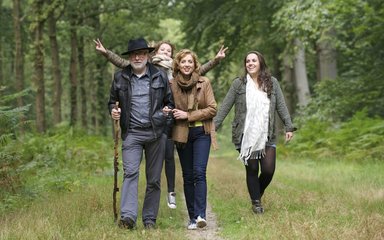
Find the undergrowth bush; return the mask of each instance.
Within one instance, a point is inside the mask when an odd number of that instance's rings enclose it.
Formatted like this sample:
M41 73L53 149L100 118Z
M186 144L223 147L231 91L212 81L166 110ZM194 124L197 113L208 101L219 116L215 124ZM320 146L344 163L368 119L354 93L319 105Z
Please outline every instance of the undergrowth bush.
M333 123L312 118L300 127L298 132L296 132L294 140L289 145L289 147L283 147L279 151L283 154L287 154L305 157L324 159L324 158L341 159L351 161L384 160L383 154L384 150L384 120L381 118L376 118L368 117L366 111L362 111L355 114L349 121L341 123Z
M20 138L10 142L1 149L0 156L0 183L1 187L0 194L0 212L12 208L23 201L18 201L15 199L30 199L40 195L47 191L70 191L80 186L85 179L91 175L102 171L109 166L112 161L107 161L113 158L113 143L104 137L89 135L80 130L75 130L69 127L61 127L52 130L43 135L31 134L27 134Z

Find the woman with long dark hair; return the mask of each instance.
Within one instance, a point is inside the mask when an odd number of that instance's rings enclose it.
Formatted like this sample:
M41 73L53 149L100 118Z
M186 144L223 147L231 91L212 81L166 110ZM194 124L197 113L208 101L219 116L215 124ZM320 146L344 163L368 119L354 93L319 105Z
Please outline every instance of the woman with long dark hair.
M247 53L244 59L244 75L235 79L232 84L214 120L216 130L220 128L225 118L235 104L235 115L232 124L232 141L240 154L238 159L242 161L245 166L246 172L246 182L252 205L252 210L257 214L263 213L264 209L261 203L261 199L265 190L272 180L275 169L276 157L275 113L276 111L283 122L285 129L285 137L286 141L290 141L293 137L293 133L296 129L293 125L279 83L269 72L264 57L258 51L252 51Z

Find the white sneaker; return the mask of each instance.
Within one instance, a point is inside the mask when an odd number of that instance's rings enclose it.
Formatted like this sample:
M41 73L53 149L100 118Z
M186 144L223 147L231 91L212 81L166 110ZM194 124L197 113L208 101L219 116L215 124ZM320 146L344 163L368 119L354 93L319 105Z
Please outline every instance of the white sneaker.
M196 222L192 221L189 221L187 228L189 230L196 230L197 228Z
M203 218L199 216L198 217L196 221L196 224L198 228L204 228L207 224L206 220Z
M172 209L176 209L177 205L176 207L176 193L174 192L169 192L167 198L167 203L168 207Z

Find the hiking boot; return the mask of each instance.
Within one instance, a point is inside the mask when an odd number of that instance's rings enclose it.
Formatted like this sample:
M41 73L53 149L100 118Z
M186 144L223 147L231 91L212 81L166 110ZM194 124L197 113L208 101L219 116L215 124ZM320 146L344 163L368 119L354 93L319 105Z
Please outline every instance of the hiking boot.
M155 223L151 222L146 222L148 223L144 223L144 228L150 230L151 229L155 229L156 227Z
M206 220L203 218L199 216L198 216L196 220L196 224L198 228L204 228L207 224Z
M259 200L252 200L252 209L254 213L258 214L262 214L264 213L264 209L261 204L261 201Z
M135 227L135 221L132 219L128 217L126 218L120 219L118 226L121 228L128 229L134 229Z
M168 207L172 209L176 209L176 193L174 192L169 192L167 198L167 203Z
M187 227L188 230L196 230L197 228L196 221L194 220L190 220Z

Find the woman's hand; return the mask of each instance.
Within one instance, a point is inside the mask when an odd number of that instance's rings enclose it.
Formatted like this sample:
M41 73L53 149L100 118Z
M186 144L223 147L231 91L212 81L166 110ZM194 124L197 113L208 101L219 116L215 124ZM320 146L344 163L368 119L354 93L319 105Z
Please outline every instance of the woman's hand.
M285 137L285 141L286 143L290 141L293 137L293 132L286 132Z
M228 47L225 47L225 49L223 44L220 49L216 55L215 58L216 60L220 60L224 58L225 58L226 54L225 56L225 53L228 49Z
M106 48L104 47L98 37L96 40L93 40L96 45L96 50L104 54L105 53L107 52Z
M174 118L179 120L183 119L187 119L188 117L188 116L187 112L180 110L176 109L171 110L173 111L173 114Z

